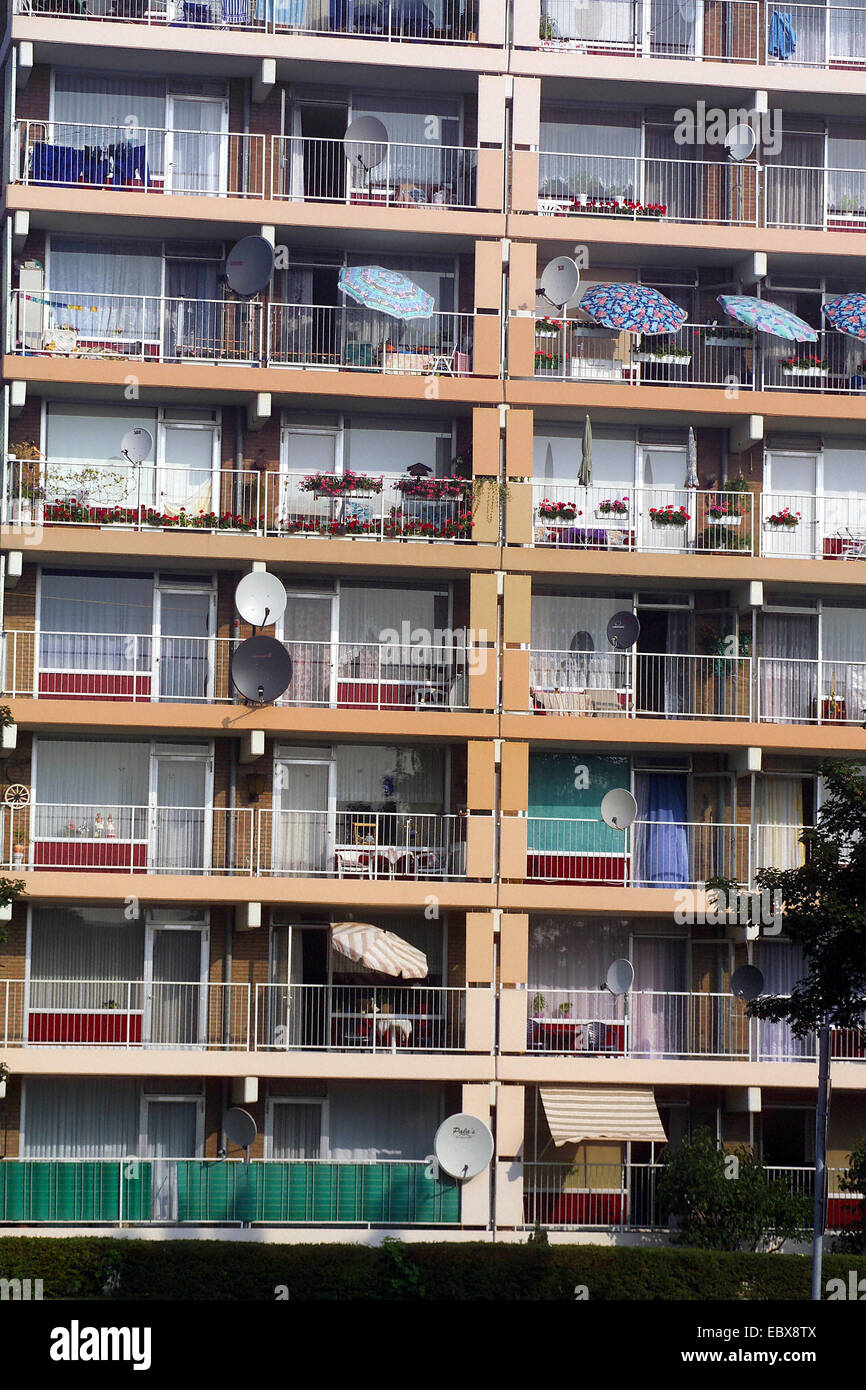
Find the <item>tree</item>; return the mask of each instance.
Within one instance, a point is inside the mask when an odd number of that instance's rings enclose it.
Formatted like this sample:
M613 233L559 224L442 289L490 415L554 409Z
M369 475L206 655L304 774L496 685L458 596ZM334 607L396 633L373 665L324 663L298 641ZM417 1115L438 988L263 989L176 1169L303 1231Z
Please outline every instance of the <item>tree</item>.
M25 890L25 881L20 879L14 880L0 875L0 906L4 907L15 901ZM0 923L0 944L4 943L7 934L5 924Z
M793 1033L801 1037L819 1027L826 1015L830 1023L842 1027L857 1027L862 1021L866 991L866 778L857 764L833 761L820 766L827 790L816 827L805 829L800 841L805 847L805 863L791 870L765 866L755 874L758 888L782 895L785 934L803 946L807 974L793 986L790 997L762 997L748 1005L750 1016L789 1023Z
M691 1139L674 1150L666 1149L662 1155L663 1169L657 1180L657 1197L661 1208L678 1221L671 1243L721 1251L778 1249L786 1240L805 1240L810 1223L810 1198L791 1193L783 1180L769 1178L760 1160L744 1145L726 1151L717 1145L707 1128L698 1128Z
M853 1196L859 1196L863 1198L859 1205L859 1222L846 1229L839 1238L837 1245L846 1252L862 1254L866 1253L866 1135L851 1151L848 1168L839 1181L841 1190Z

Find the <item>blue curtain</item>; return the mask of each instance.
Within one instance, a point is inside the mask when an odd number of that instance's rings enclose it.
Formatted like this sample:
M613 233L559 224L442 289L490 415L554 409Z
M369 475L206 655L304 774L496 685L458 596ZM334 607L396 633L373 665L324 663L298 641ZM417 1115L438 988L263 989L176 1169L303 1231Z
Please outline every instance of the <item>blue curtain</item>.
M687 784L685 775L664 773L639 774L636 780L636 796L638 803L638 823L634 829L635 886L687 887L692 879L689 863L687 820Z

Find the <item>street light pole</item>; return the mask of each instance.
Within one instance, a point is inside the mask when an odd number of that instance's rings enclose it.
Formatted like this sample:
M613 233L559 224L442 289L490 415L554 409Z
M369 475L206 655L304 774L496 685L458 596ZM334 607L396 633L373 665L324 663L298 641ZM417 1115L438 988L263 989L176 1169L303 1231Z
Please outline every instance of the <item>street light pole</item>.
M828 1185L826 1162L827 1130L830 1082L830 1030L828 1017L825 1012L818 1034L818 1091L816 1112L812 1263L811 1301L821 1301L822 1285L823 1238L826 1225Z

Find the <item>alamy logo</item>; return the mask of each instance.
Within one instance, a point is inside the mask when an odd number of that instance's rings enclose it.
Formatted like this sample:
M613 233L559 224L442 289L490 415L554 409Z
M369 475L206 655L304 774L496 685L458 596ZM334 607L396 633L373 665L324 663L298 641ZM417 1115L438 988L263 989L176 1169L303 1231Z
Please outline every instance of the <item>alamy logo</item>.
M724 145L729 134L739 127L750 126L755 132L756 140L766 155L777 156L782 149L782 110L762 111L747 108L731 109L708 107L705 101L699 99L693 108L678 108L674 114L674 140L676 144L689 146Z
M16 1278L0 1278L0 1301L41 1301L43 1297L43 1279L32 1280L28 1278L23 1280Z
M96 1362L124 1361L132 1362L134 1370L149 1370L151 1365L151 1342L152 1332L149 1327L107 1327L81 1326L78 1320L72 1320L68 1327L55 1327L51 1332L50 1359L59 1362L91 1361Z

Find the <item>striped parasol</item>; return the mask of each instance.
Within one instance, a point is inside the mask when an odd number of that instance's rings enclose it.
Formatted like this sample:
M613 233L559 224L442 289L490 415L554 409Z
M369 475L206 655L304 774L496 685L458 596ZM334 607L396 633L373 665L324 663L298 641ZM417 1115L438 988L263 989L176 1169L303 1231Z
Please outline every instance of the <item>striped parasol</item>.
M429 973L426 955L396 935L372 924L360 922L337 922L331 926L331 944L333 949L350 960L380 974L406 979L425 979Z
M403 274L377 266L364 266L340 270L338 288L363 306L374 310L378 310L400 320L423 319L432 317L434 302L433 297Z

